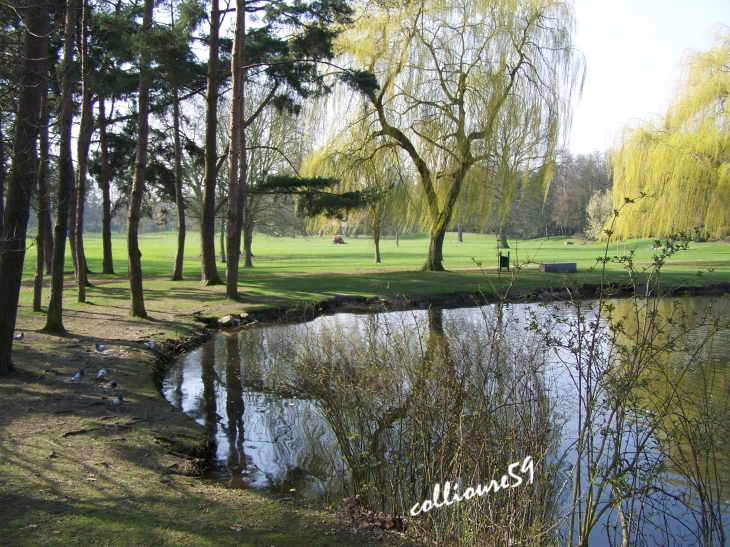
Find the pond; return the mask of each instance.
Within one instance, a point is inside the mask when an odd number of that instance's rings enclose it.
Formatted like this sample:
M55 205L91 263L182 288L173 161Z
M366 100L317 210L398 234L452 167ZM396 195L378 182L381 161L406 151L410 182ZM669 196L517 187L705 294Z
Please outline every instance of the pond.
M534 483L458 504L452 512L442 509L429 513L435 532L446 541L478 544L477 538L503 531L505 540L537 545L545 533L567 544L590 540L590 545L614 545L627 535L631 544L693 545L703 543L724 544L728 523L730 423L728 357L730 335L723 303L697 297L683 302L616 300L599 310L597 303L514 304L510 306L323 316L309 322L220 333L210 342L182 358L167 377L162 390L169 401L204 425L215 442L215 476L233 486L277 491L296 496L337 501L358 493L375 509L404 514L424 500L432 499L434 485L449 482L463 494L468 486L485 485L507 473L508 466L529 456L537 466ZM504 521L522 523L505 533Z

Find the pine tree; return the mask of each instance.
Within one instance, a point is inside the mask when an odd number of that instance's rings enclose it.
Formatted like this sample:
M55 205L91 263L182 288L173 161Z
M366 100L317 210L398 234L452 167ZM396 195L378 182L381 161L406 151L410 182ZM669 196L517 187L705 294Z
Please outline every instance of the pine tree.
M18 106L13 135L12 166L8 179L7 198L4 210L2 239L0 239L0 277L3 283L3 289L0 293L0 375L13 370L11 355L26 245L26 233L30 210L30 199L37 172L37 143L45 60L47 56L47 40L49 25L47 0L36 0L24 7L23 54L20 70L20 88Z

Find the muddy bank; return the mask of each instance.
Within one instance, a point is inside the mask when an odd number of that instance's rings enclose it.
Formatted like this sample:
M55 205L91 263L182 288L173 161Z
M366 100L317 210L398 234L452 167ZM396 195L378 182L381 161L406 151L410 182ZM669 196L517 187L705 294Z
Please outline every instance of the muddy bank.
M409 297L403 296L388 298L345 295L335 295L331 298L294 307L273 307L241 314L235 313L222 317L195 315L193 320L211 329L253 326L257 324L268 324L294 322L310 320L322 315L341 313L368 313L431 308L450 309L479 306L499 302L500 298L494 293L478 292L459 292L422 297L416 296ZM569 290L563 287L547 287L532 291L513 291L504 301L518 303L565 301L578 298L585 299L593 299L599 296L601 288L599 284L584 284ZM721 296L730 292L730 282L712 282L700 287L683 287L661 291L661 296ZM607 284L604 289L606 296L613 298L625 298L637 293L643 296L647 291L646 283L634 286ZM656 292L654 287L648 286L648 293L653 296Z

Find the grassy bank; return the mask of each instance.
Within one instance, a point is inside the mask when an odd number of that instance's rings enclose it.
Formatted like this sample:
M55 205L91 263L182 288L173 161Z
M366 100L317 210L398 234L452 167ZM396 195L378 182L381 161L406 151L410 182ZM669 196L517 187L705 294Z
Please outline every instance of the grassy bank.
M40 332L44 317L39 314L26 314L19 319L19 327L25 329L25 340L14 348L15 373L0 379L0 545L221 546L281 547L306 545L328 547L343 545L413 545L407 538L394 533L352 527L326 503L298 501L292 498L231 489L197 478L198 464L206 451L207 439L203 428L168 404L161 396L153 381L159 348L169 336L179 339L192 333L195 326L184 318L137 321L128 319L126 307L72 306L64 318L69 334L58 336ZM108 405L121 391L125 400L118 410ZM68 380L82 366L86 376L77 384ZM103 368L108 371L107 381L96 381L96 373ZM155 339L158 345L151 351L140 342ZM102 353L93 348L98 340L109 348ZM119 382L116 390L106 387L110 378Z
M124 238L116 234L114 241L116 275L91 274L86 304L76 303L72 275L67 275L64 322L69 333L61 336L41 332L46 315L30 310L35 249L28 252L17 329L26 331L25 341L15 345L16 372L0 381L0 545L181 545L320 546L381 544L382 530L366 531L348 525L338 514L316 504L226 488L189 476L205 449L205 432L192 419L173 410L161 397L153 381L158 349L148 350L141 341L179 340L194 333L196 315L216 315L277 305L293 306L341 295L429 297L441 293L487 291L507 278L497 275L495 238L466 234L462 244L450 233L444 243L446 273L417 272L426 255L429 239L420 235L401 237L398 247L393 239L381 242L382 265L373 264L373 244L366 238L347 238L348 245L333 245L330 238L275 238L257 235L254 240L254 269L241 269L241 302L226 301L223 287L200 287L198 234L189 234L183 282L169 282L175 250L175 234L144 234L141 239L146 304L152 320L129 319ZM562 239L512 242L511 257L519 262L532 261L518 276L515 291L561 286L564 275L539 273L538 262L577 262L580 281L606 248L601 244ZM727 244L703 242L671 259L663 272L665 283L699 285L705 281L730 281ZM610 255L635 248L637 265L650 266L654 252L648 239L610 246ZM101 239L97 233L86 235L87 261L92 272L101 271ZM93 378L104 367L120 386L113 391ZM390 532L382 537L387 544L424 544ZM627 278L619 266L609 265L609 278L619 283ZM125 402L118 412L107 406L121 389ZM85 367L86 378L78 385L67 380L81 367ZM110 348L101 354L93 348L97 341ZM715 268L714 272L696 280L696 272ZM598 273L592 273L585 281L598 282ZM49 298L46 278L43 306ZM476 267L474 260L484 263L484 271Z

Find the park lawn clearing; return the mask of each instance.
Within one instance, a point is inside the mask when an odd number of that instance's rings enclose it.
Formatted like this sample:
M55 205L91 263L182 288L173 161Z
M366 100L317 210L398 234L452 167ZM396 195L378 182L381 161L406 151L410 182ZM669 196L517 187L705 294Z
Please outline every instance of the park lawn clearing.
M180 316L197 311L210 316L273 306L294 307L329 299L336 295L366 296L392 299L396 297L425 298L457 292L490 293L496 288L505 288L511 283L510 274L497 271L496 238L487 235L464 234L464 243L457 242L456 233L448 233L444 243L444 263L448 272L418 272L426 258L429 240L423 233L401 236L397 247L394 239L381 239L382 264L373 264L373 242L366 237L345 237L346 245L333 245L330 237L276 237L254 234L254 267L239 269L239 289L242 299L238 304L226 301L223 287L200 287L199 234L188 233L183 281L169 282L176 248L176 238L173 231L140 236L146 304L153 319L157 309L162 309L162 318L176 322ZM600 269L589 272L606 250L606 243L569 238L510 241L510 260L524 266L515 280L512 294L561 288L567 281L596 284L600 282ZM690 249L669 258L661 276L665 287L689 286L700 287L706 282L730 282L730 246L724 243L690 243ZM113 243L116 275L90 275L90 281L96 286L86 291L91 305L127 307L129 295L125 256L125 241L117 233ZM635 266L651 269L656 250L652 249L653 240L643 239L608 244L608 256L622 256L633 250ZM101 238L99 234L87 234L85 242L88 265L93 273L101 270ZM575 275L539 273L540 262L576 262L578 271ZM607 264L607 281L620 284L629 282L629 278L621 264ZM35 253L28 252L24 271L24 289L32 289ZM31 290L22 290L20 314L25 313L31 300ZM66 290L65 304L74 307L75 290ZM219 275L225 277L225 264L218 263ZM49 294L46 286L42 305L47 305ZM71 270L70 251L67 255L67 271ZM67 287L72 288L72 277L67 277Z
M196 319L277 307L302 307L340 295L383 298L387 302L400 297L429 302L449 293L488 294L511 287L512 293L526 295L562 286L567 281L599 283L600 272L587 273L605 249L605 244L566 239L511 242L510 258L525 265L514 280L509 272L498 272L494 237L466 234L461 244L449 233L443 250L448 271L439 273L417 271L425 259L429 238L418 234L381 242L382 265L372 264L373 243L365 238L346 238L347 245L333 245L328 237L280 238L257 235L254 240L254 269L240 269L241 301L225 300L225 286L200 287L197 236L190 233L183 281L169 281L176 244L172 233L142 235L141 240L145 298L150 320L130 319L123 239L114 238L117 275L91 275L86 303L77 303L72 274L66 277L64 321L68 335L42 333L49 294L46 278L41 314L31 310L34 249L27 253L17 326L26 339L13 347L17 371L0 381L0 457L0 545L249 545L253 546L423 544L396 533L358 533L325 505L242 490L235 490L190 476L208 441L202 427L164 401L155 383L157 350L145 348L142 341L182 340L195 334ZM692 243L690 249L671 258L662 272L664 286L701 286L704 281L730 281L728 246L722 243ZM635 264L649 268L654 254L649 239L609 245L609 256L636 249ZM86 235L86 249L90 270L101 269L101 238L96 234ZM577 262L578 274L540 274L539 262ZM113 391L93 379L103 366L120 385ZM620 283L629 280L619 265L608 264L608 280ZM77 385L67 380L83 365L87 377ZM107 406L121 390L125 401L118 412ZM94 350L95 341L110 348L101 353ZM715 270L698 279L697 271Z

